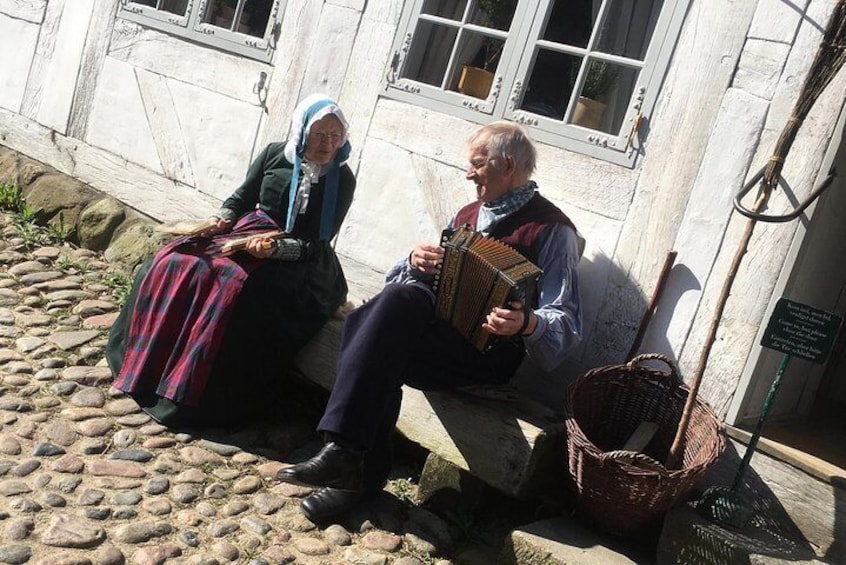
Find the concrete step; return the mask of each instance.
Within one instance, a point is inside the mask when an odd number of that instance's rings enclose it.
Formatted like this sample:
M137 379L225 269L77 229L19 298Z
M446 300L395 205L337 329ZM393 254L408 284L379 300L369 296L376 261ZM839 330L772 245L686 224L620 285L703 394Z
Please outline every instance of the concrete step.
M568 517L558 517L532 523L512 531L501 553L498 561L499 565L645 565L653 563L651 556L640 554L643 550L628 545L623 541L611 538L591 530Z

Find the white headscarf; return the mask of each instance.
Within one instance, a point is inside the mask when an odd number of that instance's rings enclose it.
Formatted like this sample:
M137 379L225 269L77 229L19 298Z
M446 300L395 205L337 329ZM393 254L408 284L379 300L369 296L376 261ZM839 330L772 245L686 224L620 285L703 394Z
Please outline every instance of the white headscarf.
M289 194L288 216L285 229L289 234L292 230L298 207L304 210L307 203L307 195L311 184L318 182L320 176L328 175L321 214L320 235L321 239L330 239L334 222L335 206L337 198L339 168L348 159L351 149L348 139L348 124L340 108L334 100L323 94L313 94L302 100L294 110L290 136L283 150L286 159L294 165ZM308 135L313 124L327 115L334 115L343 126L343 140L332 162L324 166L304 160ZM301 182L300 172L304 174Z
M348 142L348 124L342 111L335 101L323 94L312 94L301 101L294 110L292 117L291 131L287 142L284 148L284 155L289 162L293 163L298 147L302 153L300 157L304 157L305 146L309 132L314 123L328 115L334 115L341 123L343 127L343 135L342 146ZM306 114L307 110L317 103L324 100L330 102L313 112L311 116L307 118ZM349 156L348 153L338 164L343 164Z

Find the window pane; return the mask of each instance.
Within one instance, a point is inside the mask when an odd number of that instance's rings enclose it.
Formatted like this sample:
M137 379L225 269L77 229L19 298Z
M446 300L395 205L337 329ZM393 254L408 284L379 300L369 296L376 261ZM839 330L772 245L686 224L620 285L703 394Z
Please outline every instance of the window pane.
M158 9L164 11L182 16L184 16L186 11L187 7L188 0L161 0Z
M581 95L572 116L572 123L614 135L618 135L627 111L638 76L638 70L633 68L597 60L590 60Z
M421 10L422 13L446 18L458 21L462 20L467 0L426 0Z
M403 73L403 77L435 86L441 87L456 39L457 33L456 29L420 20L418 24Z
M247 0L244 7L239 23L238 31L257 37L264 37L269 19L272 6L274 0Z
M662 0L612 0L602 27L596 49L602 52L639 60L644 59L658 18L663 4Z
M210 8L207 12L204 19L205 23L210 23L218 27L226 29L232 29L235 17L237 5L237 0L215 0L211 4Z
M559 120L563 119L567 106L573 91L575 82L581 63L581 57L540 49L535 60L521 105L523 110Z
M449 89L481 99L487 99L504 45L504 40L489 37L476 33L465 32L462 36L461 45L457 55L457 59L459 66L449 85Z
M133 5L134 4L138 4L148 6L155 8L157 7L157 0L132 0Z
M556 0L548 18L542 37L545 40L572 46L583 48L587 46L593 26L593 0Z
M470 17L469 22L475 24L504 31L509 30L513 19L517 3L517 0L476 0Z

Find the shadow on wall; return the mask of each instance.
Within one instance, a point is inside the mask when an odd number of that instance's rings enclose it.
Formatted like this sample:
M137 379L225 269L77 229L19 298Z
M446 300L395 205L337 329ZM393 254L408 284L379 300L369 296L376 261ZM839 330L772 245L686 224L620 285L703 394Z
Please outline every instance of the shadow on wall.
M561 366L550 372L544 372L528 356L512 381L517 389L527 396L557 411L563 408L564 396L567 386L588 370L608 364L623 363L626 355L634 341L649 301L643 294L637 284L622 272L616 264L603 254L597 254L591 257L583 257L580 263L580 281L583 309L584 336L583 341ZM644 340L637 353L663 353L676 362L676 358L665 336L678 301L685 292L699 289L699 284L689 269L683 265L675 265L670 273L661 298L648 325L649 340ZM633 312L637 319L596 321L598 306L605 297L606 281L623 281L614 291L611 300L626 302L623 306L612 310ZM590 361L598 359L609 359L605 362Z

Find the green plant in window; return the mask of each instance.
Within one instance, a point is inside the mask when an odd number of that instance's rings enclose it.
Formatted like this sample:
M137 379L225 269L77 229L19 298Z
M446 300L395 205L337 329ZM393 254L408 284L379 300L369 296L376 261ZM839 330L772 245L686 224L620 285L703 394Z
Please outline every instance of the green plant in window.
M515 0L478 0L478 5L487 18L486 24L490 27L498 29L506 29L510 26L512 14L514 13L515 4Z
M614 87L618 73L618 70L605 61L594 60L589 63L587 75L582 90L582 96L595 100L603 101L607 99L608 92Z
M501 30L509 30L514 12L516 0L478 0L478 6L484 15L483 26ZM489 71L495 68L498 63L504 44L502 40L486 37L479 52L474 60L475 64Z

